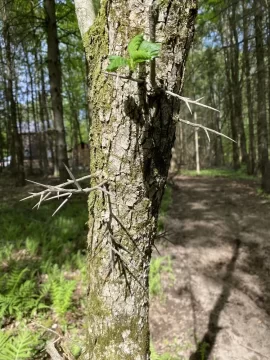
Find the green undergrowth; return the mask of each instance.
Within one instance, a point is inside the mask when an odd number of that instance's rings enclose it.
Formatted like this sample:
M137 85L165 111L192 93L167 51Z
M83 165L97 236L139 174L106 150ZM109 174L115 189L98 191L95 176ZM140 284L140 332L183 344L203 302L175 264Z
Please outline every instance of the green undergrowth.
M85 306L84 301L86 290L86 263L87 205L86 197L74 197L56 216L52 217L53 212L59 205L57 201L42 205L38 211L31 210L32 201L22 202L16 201L11 204L7 201L0 204L0 326L0 360L19 359L43 359L45 341L52 337L51 326L57 327L61 333L66 334L71 338L76 334L79 327L83 328L81 319L83 310Z
M162 285L162 278L163 276L167 278L167 282L170 286L173 284L174 278L172 266L172 261L170 256L164 256L160 257L152 258L151 263L149 277L149 290L150 296L158 296L162 298L163 297L164 299L164 291Z
M202 169L199 175L197 174L196 170L181 170L181 175L191 176L206 177L220 177L229 178L233 180L258 180L258 178L254 176L247 175L246 168L244 167L240 167L242 168L238 170L234 170L230 168L216 168Z
M85 301L87 288L86 259L86 250L87 222L88 214L86 197L75 196L52 218L52 214L59 205L58 200L42 204L38 211L32 209L35 203L31 201L18 202L25 195L18 192L17 196L8 197L0 203L0 352L0 360L27 359L47 359L44 349L47 340L58 338L54 332L62 334L64 337L57 346L59 351L66 354L70 351L74 359L78 357L83 346L84 322L86 305ZM161 280L164 275L171 282L173 278L171 262L169 256L152 259L150 274L150 295L162 297L164 293ZM163 220L171 203L171 188L166 188L160 212L159 229L164 229ZM61 345L63 341L68 342L65 348Z
M158 232L160 232L164 231L165 223L165 219L170 206L172 202L172 188L168 185L166 185L166 186L162 200L159 212L158 227Z

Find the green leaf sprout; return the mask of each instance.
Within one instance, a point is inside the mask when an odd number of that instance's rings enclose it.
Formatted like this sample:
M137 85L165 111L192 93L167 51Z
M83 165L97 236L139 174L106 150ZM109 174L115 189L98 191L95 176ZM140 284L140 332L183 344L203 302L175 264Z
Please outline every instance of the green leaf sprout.
M161 48L161 44L148 41L144 40L143 35L139 34L132 38L128 45L129 58L125 58L120 56L112 55L109 56L109 64L106 71L111 72L116 72L119 68L123 67L128 66L131 71L135 70L138 63L142 63L143 62L152 60L159 56L160 48Z

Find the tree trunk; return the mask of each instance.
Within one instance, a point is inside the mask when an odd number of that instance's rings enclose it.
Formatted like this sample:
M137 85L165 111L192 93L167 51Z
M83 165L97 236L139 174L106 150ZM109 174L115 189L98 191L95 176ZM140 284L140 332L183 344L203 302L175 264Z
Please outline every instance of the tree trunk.
M199 139L198 132L199 128L196 127L195 130L195 146L196 168L196 172L199 176L200 172L200 162L199 145ZM193 115L194 121L194 123L197 123L197 112L195 111Z
M233 158L233 168L236 170L240 168L239 156L238 139L238 130L237 132L238 127L236 121L234 102L233 95L233 86L231 66L232 62L232 58L230 53L230 49L227 42L228 34L228 30L226 26L222 24L222 17L220 17L220 33L222 46L224 50L224 57L225 69L227 81L227 93L228 103L230 111L230 121L232 137L236 142L232 142ZM226 38L226 43L225 41Z
M44 62L41 56L40 57L40 72L41 86L40 103L40 107L42 107L42 111L45 118L44 126L44 130L46 131L45 137L46 143L45 142L46 148L46 153L47 151L47 145L49 146L51 165L51 166L54 170L55 156L55 155L53 143L53 138L51 126L49 119L48 109L47 104L47 100L45 84L45 77L43 67ZM49 161L48 154L46 154L48 161L48 172L50 172L50 165Z
M13 89L13 79L14 67L13 58L11 52L11 43L10 26L8 16L8 4L6 0L3 0L3 36L5 44L6 66L6 77L7 81L6 94L9 111L9 119L11 130L11 140L12 144L11 149L12 163L12 173L15 179L15 186L24 186L25 184L24 164L22 144L21 143L21 138L18 131L17 122L17 116L16 103L14 98Z
M256 153L255 148L254 126L253 115L253 105L251 80L250 65L250 60L248 36L248 12L246 6L246 0L242 0L243 12L243 42L244 40L243 47L243 63L245 75L246 83L246 89L247 103L248 111L249 133L249 152L248 169L247 167L248 174L253 175L255 172Z
M241 162L246 165L248 159L246 145L246 138L243 119L242 108L242 92L240 75L239 58L239 45L237 23L236 14L238 3L233 1L232 6L232 14L229 18L230 22L230 29L231 43L233 46L231 52L232 85L235 120L237 125L240 138Z
M55 8L55 0L44 0L44 6L46 18L47 41L48 49L48 65L50 84L50 88L55 130L56 134L55 164L54 175L56 176L60 176L60 180L65 180L67 176L64 164L68 164L67 155L67 151L65 135L64 121L63 116L62 91L62 77L60 61L59 46L58 41Z
M174 104L176 100L167 96L163 88L179 93L182 87L186 59L193 36L196 11L196 1L190 0L183 1L173 0L154 2L155 6L149 8L146 3L135 0L105 0L93 25L87 33L82 32L82 26L85 22L79 20L88 62L89 95L91 107L90 158L91 174L100 171L98 178L92 179L92 186L108 179L105 186L107 192L91 192L89 199L89 316L87 356L92 360L146 360L150 359L149 348L149 329L148 318L149 308L148 277L152 245L156 234L158 212L168 173L175 133L175 120ZM145 38L162 42L162 56L150 65L142 63L137 71L131 76L144 79L143 83L104 75L110 54L126 56L126 47L130 39L141 33L145 33ZM77 0L74 5L79 6L81 1Z
M268 163L268 141L266 107L266 92L265 81L266 71L264 59L264 48L262 28L263 13L263 9L260 2L254 2L255 20L255 27L256 49L257 71L257 117L258 115L257 123L258 143L258 147L259 167L261 171L262 177L264 177L267 163Z

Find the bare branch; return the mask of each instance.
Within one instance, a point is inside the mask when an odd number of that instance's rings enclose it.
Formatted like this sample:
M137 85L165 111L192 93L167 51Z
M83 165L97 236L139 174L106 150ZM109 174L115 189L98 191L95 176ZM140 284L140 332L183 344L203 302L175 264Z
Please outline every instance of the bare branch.
M94 1L92 0L76 0L74 1L75 5L75 8L78 21L79 28L82 36L86 33L93 24L96 16L95 11Z
M64 206L64 205L69 199L72 195L73 194L69 194L68 198L63 201L60 205L55 211L52 215L53 216L59 211L62 206Z
M194 127L198 127L203 129L203 130L208 132L208 131L224 137L236 143L236 141L229 137L225 135L224 134L217 131L204 126L200 124L191 122L186 120L181 119L177 120L179 121L186 124ZM208 136L209 138L209 135Z
M30 192L31 195L25 198L20 200L21 201L37 197L39 197L39 201L37 203L33 208L39 209L40 205L45 201L48 201L56 198L58 199L61 197L67 197L60 205L53 214L53 216L63 207L73 194L83 193L86 194L96 190L109 194L109 192L103 187L108 181L107 179L102 181L97 185L90 188L82 188L79 184L80 181L94 177L98 177L102 172L98 172L92 175L88 175L78 179L76 179L69 168L64 164L72 180L69 180L66 182L56 186L52 185L48 185L36 182L31 180L26 180L34 184L45 188L45 190L36 193L34 192ZM76 189L64 187L72 184L76 185ZM49 196L52 194L56 194L57 195Z
M68 167L64 164L65 167L72 180L74 181L74 183L78 189L78 190L82 190L82 189L78 182Z
M220 111L214 108L204 104L203 104L200 103L200 100L204 99L202 98L196 100L193 100L189 98L181 96L177 94L167 90L165 90L165 93L174 97L176 97L185 102L190 112L192 113L191 109L189 105L189 104L193 104L210 109L217 112L221 112Z
M119 73L111 72L103 72L107 75L110 75L115 77L128 80L133 81L139 83L144 83L145 81L146 80L140 79L138 77L138 79L128 76L120 75Z
M100 175L100 172L96 172L95 174L89 175L84 176L75 180L78 182L84 181L84 180L92 178L97 177ZM29 193L32 195L30 196L20 200L21 201L27 200L34 197L41 195L44 191L42 191L38 193ZM71 184L75 182L72 180L68 180L68 181L57 186L58 190L60 188L62 188ZM48 185L45 185L35 182L26 179L26 181L39 185L39 186L48 187Z

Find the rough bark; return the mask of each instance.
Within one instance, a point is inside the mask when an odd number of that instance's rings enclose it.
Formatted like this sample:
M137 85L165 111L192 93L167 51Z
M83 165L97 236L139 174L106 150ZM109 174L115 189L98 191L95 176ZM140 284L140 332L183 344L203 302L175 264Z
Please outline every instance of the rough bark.
M134 0L105 0L93 25L84 37L89 73L89 95L91 107L90 160L91 172L101 171L100 176L92 181L92 186L108 178L106 189L109 194L100 191L91 193L89 199L89 314L87 358L94 360L146 360L150 359L149 348L149 332L148 315L149 309L148 276L152 245L155 237L158 212L167 177L175 134L175 117L174 104L176 100L167 96L163 88L179 93L181 92L186 59L193 36L193 26L196 13L196 1L190 0L142 1ZM142 64L133 76L145 79L143 83L117 78L104 74L108 61L108 54L126 55L126 48L131 37L144 32L146 39L156 40L162 43L162 56L150 65Z
M48 65L50 84L50 89L52 105L54 120L54 124L56 136L56 143L54 168L54 176L60 176L61 181L66 179L66 171L64 165L68 163L67 156L67 149L66 144L64 122L63 115L62 92L62 76L60 60L58 39L55 9L55 0L44 0L44 7L46 18L47 44L48 46Z

